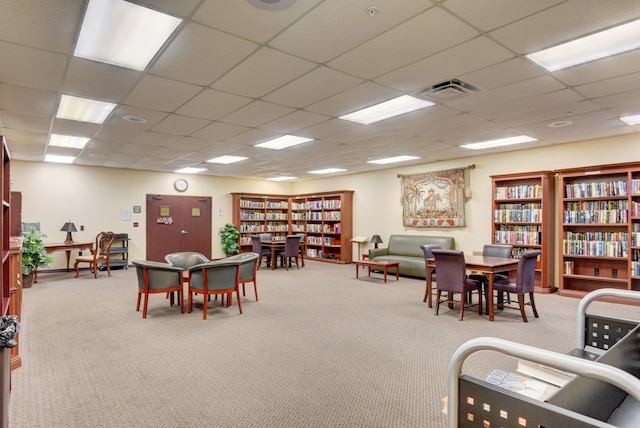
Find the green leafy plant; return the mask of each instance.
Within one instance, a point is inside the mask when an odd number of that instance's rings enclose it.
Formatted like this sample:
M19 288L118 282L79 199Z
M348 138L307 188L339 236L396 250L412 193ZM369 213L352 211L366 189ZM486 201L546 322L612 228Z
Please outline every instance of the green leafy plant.
M53 262L53 258L46 252L45 245L43 238L47 236L33 228L30 232L23 232L22 255L22 272L25 276L30 274L38 268L47 267L49 263Z
M219 229L218 234L220 236L221 240L222 249L225 254L230 255L239 253L240 247L239 241L240 233L236 226L230 223L226 223L223 227Z

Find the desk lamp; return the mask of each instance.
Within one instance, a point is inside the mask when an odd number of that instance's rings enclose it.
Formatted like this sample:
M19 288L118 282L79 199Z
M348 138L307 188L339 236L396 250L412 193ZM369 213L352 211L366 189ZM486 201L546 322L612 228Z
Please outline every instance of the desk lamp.
M377 249L378 249L378 244L383 242L380 236L376 234L374 234L371 239L370 242L374 244L374 248Z
M69 244L73 243L72 232L77 232L77 230L75 226L72 222L68 221L70 222L66 222L60 230L62 231L66 231L67 233L66 239L65 239L64 243Z

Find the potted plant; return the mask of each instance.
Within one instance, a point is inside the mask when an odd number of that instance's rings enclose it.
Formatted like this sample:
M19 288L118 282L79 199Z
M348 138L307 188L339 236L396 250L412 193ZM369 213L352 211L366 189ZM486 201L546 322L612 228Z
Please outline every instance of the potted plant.
M48 266L54 259L46 252L45 245L42 238L47 236L34 228L29 232L23 232L22 253L22 262L23 288L29 288L32 284L35 271L39 268Z
M236 226L230 223L226 223L223 227L219 229L218 233L221 239L221 243L223 252L228 256L233 255L239 253L240 248L239 241L240 233Z

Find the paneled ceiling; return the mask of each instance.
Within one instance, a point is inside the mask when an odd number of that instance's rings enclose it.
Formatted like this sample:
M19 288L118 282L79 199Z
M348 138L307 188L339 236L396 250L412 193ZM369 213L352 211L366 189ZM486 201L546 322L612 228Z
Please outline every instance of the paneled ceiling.
M640 49L551 73L527 60L523 55L616 25L640 18L640 0L294 0L292 6L277 10L286 0L145 0L136 2L184 19L182 23L143 73L72 56L88 1L0 0L0 124L13 159L42 162L46 154L78 156L73 164L170 172L186 166L208 168L202 174L260 179L291 175L303 180L319 177L307 171L333 167L347 169L340 174L351 174L398 166L370 164L366 161L397 155L412 155L421 157L402 166L640 132L640 126L628 126L618 117L640 113ZM404 93L432 99L437 105L370 125L359 125L337 117ZM102 126L53 118L62 93L118 103L114 111ZM523 134L539 139L535 142L478 152L459 148L461 144ZM268 150L254 145L285 134L315 138L312 142L284 150ZM50 133L91 137L83 150L47 146ZM204 161L220 155L247 156L245 161L229 165L210 164ZM461 92L457 86L432 94L429 87L456 79L472 90ZM126 115L147 119L143 124L124 120Z

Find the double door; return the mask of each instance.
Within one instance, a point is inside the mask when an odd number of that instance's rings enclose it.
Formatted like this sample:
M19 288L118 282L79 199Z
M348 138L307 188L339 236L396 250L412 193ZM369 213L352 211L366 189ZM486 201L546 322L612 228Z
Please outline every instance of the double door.
M147 227L146 236L147 260L163 262L166 254L182 251L194 251L199 252L211 259L212 237L212 197L161 195L147 195Z

